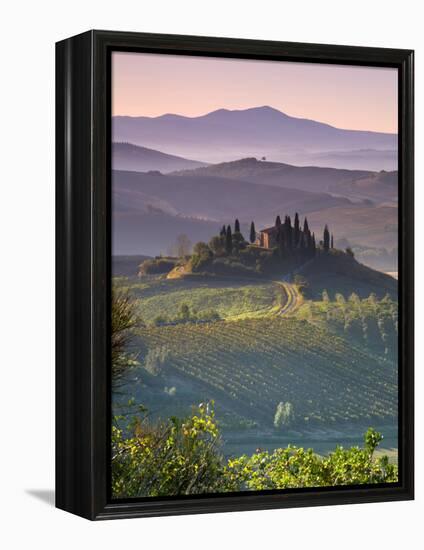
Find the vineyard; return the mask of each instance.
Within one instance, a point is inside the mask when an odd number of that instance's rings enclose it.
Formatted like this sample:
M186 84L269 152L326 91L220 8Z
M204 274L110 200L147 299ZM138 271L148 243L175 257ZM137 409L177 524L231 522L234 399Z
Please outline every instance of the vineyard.
M234 418L243 419L246 424L259 426L263 429L273 428L276 410L280 403L289 403L291 408L290 425L301 429L335 425L341 422L374 424L393 421L397 413L397 371L394 362L332 333L328 330L306 320L273 316L259 319L245 319L229 322L221 321L199 325L190 323L174 326L147 326L139 330L136 345L140 352L139 383L132 389L138 388L137 398L143 400L147 407L157 410L165 417L202 400L215 400L217 410ZM173 388L172 394L162 389L165 384Z

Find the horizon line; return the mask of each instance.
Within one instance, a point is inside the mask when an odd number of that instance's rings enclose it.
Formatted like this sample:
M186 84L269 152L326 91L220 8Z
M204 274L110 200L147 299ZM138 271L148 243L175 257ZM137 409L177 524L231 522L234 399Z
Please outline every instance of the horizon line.
M268 109L279 113L291 119L315 122L329 127L338 130L357 132L363 132L376 133L394 136L398 135L398 132L385 132L377 130L360 129L344 128L333 125L323 121L306 117L300 117L294 116L269 105L262 105L260 106L247 107L243 109L236 109L220 108L209 111L199 115L191 116L178 113L166 112L160 115L152 116L140 114L135 115L123 114L112 114L110 118L144 118L154 120L166 117L175 117L193 120L205 117L212 114L223 111L232 113L235 112L243 112L247 111Z

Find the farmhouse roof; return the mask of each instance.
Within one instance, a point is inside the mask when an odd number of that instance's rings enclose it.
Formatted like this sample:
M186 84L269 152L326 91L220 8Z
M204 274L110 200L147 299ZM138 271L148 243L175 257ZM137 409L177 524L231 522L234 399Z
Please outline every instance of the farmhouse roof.
M262 233L272 233L277 231L276 225L271 227L262 229L262 230L259 231Z

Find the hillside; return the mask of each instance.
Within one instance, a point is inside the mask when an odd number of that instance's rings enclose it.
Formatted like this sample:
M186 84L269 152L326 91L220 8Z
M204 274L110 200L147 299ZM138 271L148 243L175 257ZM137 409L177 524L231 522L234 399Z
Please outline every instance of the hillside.
M124 170L140 172L145 172L155 170L165 173L178 170L192 169L207 165L204 163L194 161L165 153L145 147L139 146L129 143L116 142L112 144L112 165L114 170Z
M370 425L386 427L395 425L397 406L396 334L397 328L396 280L361 265L348 255L334 249L326 253L320 253L300 270L302 279L306 280L305 295L291 310L286 307L290 297L282 277L259 279L199 274L171 280L158 276L116 280L115 284L129 290L144 324L136 329L132 346L137 352L138 367L131 380L131 395L148 408L153 418L187 414L193 404L214 400L218 419L224 438L231 432L231 446L224 451L239 453L249 448L252 440L258 445L257 430L261 431L260 446L281 445L279 437L290 436L291 443L307 436L315 437L325 448L325 434L358 434ZM273 425L276 408L280 402L290 403L294 417L279 436ZM397 437L392 428L388 428L391 437Z
M298 429L336 426L341 423L380 423L391 420L396 416L397 392L396 388L397 374L394 364L368 352L363 348L305 321L289 318L267 317L260 319L249 319L230 322L216 322L203 325L189 323L174 326L148 327L139 330L137 343L143 358L143 366L139 371L136 397L140 397L147 406L161 416L189 409L195 396L196 402L214 400L221 421L228 428L237 429L256 426L271 429L276 408L280 401L292 403L295 413L295 424ZM164 391L164 385L175 388L170 394Z
M329 190L352 198L367 199L379 202L397 204L398 198L398 171L388 172L382 171L380 172L366 175L352 181L347 181L330 186Z
M333 152L363 150L384 150L397 151L397 136L393 134L339 129L316 121L293 117L269 106L263 106L240 110L220 109L199 117L187 117L174 114L168 114L157 117L140 117L114 116L112 125L113 141L128 142L168 152L183 157L194 158L213 163L226 161L243 156L265 156L277 161L288 162L294 157L299 160L299 151L302 151L303 163L308 161L308 156L321 152ZM393 163L389 162L379 168L394 169Z
M328 168L322 168L314 166L301 167L277 162L261 161L252 157L190 170L181 171L175 174L179 176L212 176L247 181L252 183L269 185L315 192L327 192L331 189L333 191L342 185L360 178L373 176L372 172L361 170L352 170Z
M207 241L215 234L222 224L239 216L242 224L242 230L247 231L252 218L260 227L269 225L281 211L296 211L306 213L339 206L346 207L352 204L348 199L323 193L313 193L296 189L284 189L270 186L266 187L248 182L217 177L202 176L190 177L121 171L112 171L114 214L113 234L115 246L114 254L137 254L156 255L167 250L178 234L185 233L193 243L203 240Z
M360 169L365 170L369 170L378 172L382 170L392 171L396 169L398 165L398 155L397 150L358 149L350 151L329 151L308 155L307 160L302 153L296 155L292 155L292 163L300 165L304 165L306 160L311 164L315 166L331 167L336 168L348 168L352 170Z
M397 247L398 243L398 208L395 206L382 206L376 207L369 205L350 205L347 207L330 208L308 213L308 220L312 229L315 230L324 224L329 223L336 237L336 241L340 239L346 239L350 245L361 244L367 247L383 247L389 250Z
M374 293L377 297L382 298L387 294L397 300L397 282L393 277L374 270L358 262L347 254L337 250L333 250L328 254L318 255L299 272L306 279L307 285L305 292L307 297L320 300L325 289L332 299L338 293L348 297L351 293L355 293L359 296L365 298Z
M138 271L138 266L143 262L149 258L148 256L130 255L124 256L112 256L112 277L135 277Z

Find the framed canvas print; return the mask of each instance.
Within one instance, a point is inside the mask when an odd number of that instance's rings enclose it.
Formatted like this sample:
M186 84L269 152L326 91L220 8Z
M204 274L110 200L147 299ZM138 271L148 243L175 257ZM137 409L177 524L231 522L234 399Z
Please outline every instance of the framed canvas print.
M98 31L91 31L57 43L56 107L57 279L56 506L89 519L100 519L413 499L413 52L402 50Z

